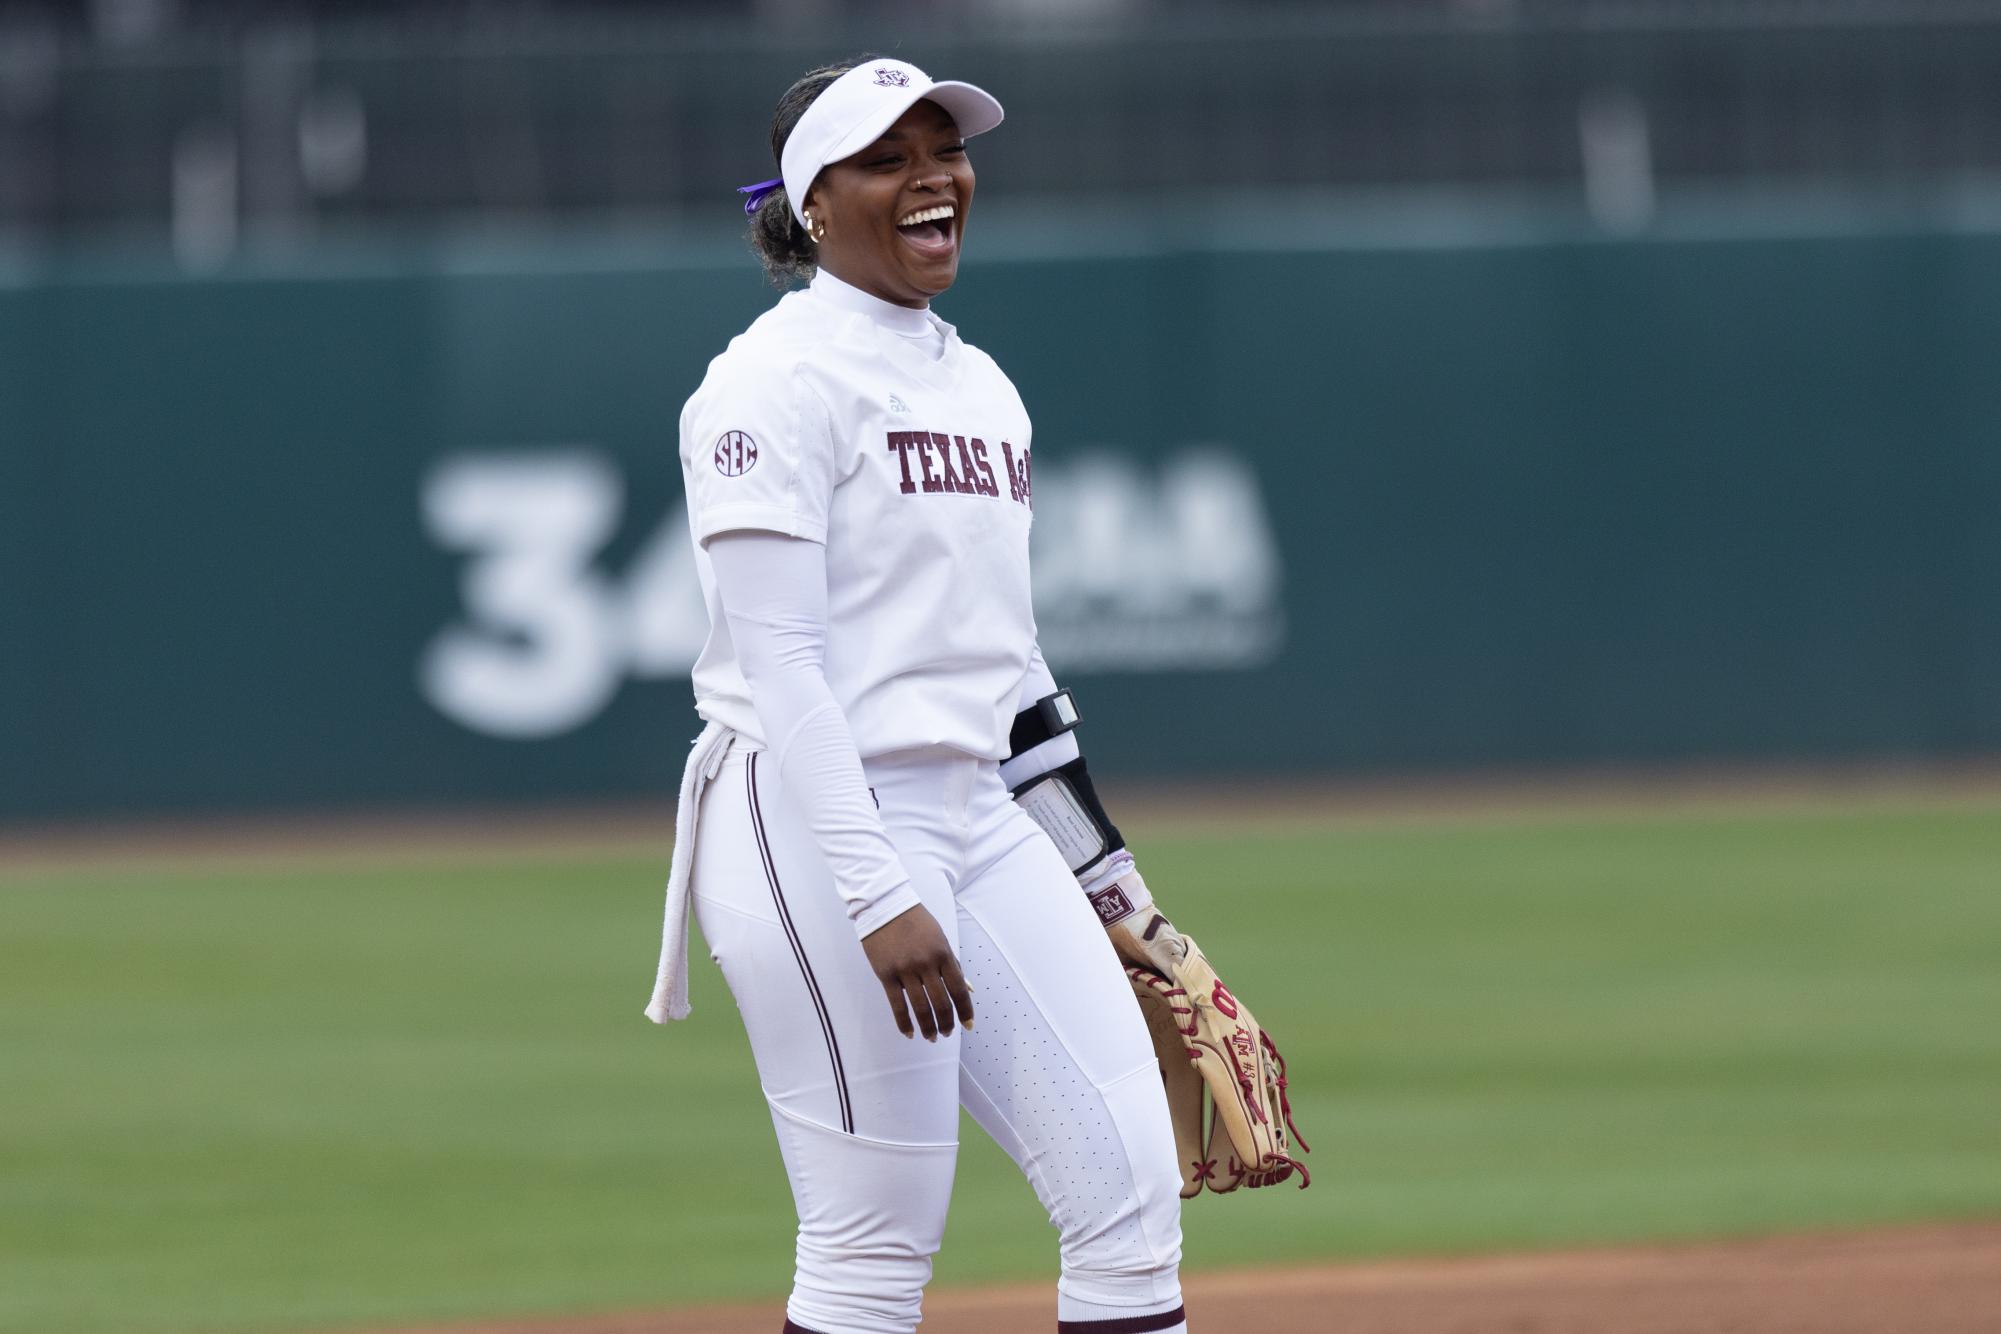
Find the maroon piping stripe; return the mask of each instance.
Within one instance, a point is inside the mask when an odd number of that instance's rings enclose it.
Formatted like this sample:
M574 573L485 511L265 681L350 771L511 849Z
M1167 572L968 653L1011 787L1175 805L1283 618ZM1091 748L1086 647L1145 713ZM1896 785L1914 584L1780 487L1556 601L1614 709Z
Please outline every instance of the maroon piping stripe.
M790 915L780 884L766 834L757 791L757 751L748 756L747 787L754 834L780 921L805 980L827 1044L832 1065L844 1132L854 1134L853 1115L838 1044L827 1007Z
M1156 1314L1103 1320L1077 1321L1059 1321L1058 1328L1059 1334L1141 1334L1170 1329L1185 1322L1185 1306L1178 1305L1173 1310Z

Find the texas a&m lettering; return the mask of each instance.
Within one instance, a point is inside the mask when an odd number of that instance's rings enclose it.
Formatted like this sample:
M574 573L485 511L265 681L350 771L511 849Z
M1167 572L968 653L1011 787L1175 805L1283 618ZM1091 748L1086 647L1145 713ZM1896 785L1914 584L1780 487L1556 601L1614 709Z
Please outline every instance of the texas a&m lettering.
M938 432L909 430L887 432L887 448L897 453L901 472L900 493L959 494L998 497L999 491L988 445L981 439ZM1010 499L1025 505L1032 504L1029 483L1029 450L1020 449L1018 464L1016 448L1004 440L1000 445L1002 463L1009 478Z

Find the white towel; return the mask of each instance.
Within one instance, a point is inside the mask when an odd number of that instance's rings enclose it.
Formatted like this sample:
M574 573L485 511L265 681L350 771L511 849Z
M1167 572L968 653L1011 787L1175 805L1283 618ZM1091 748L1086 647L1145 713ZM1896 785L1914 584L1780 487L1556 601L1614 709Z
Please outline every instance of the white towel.
M690 884L699 808L704 789L722 765L735 733L718 723L710 722L695 740L683 774L676 813L674 841L666 890L662 948L652 998L644 1013L657 1025L688 1017L690 1010L687 987Z

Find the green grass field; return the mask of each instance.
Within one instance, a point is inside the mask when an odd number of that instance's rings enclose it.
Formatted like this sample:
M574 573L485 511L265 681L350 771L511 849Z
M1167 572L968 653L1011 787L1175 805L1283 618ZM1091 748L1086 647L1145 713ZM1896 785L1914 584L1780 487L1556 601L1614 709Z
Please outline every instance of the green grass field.
M657 1030L639 1015L653 972L662 859L467 861L462 864L12 875L0 896L0 1330L41 1333L283 1330L656 1305L781 1293L789 1277L790 1203L733 1005L704 958L690 1023ZM2001 805L1954 806L1410 821L1362 827L1132 831L1151 884L1284 1042L1316 1187L1197 1200L1187 1215L1190 1266L1704 1236L2001 1214ZM1053 1275L1053 1235L1007 1161L969 1125L940 1283Z

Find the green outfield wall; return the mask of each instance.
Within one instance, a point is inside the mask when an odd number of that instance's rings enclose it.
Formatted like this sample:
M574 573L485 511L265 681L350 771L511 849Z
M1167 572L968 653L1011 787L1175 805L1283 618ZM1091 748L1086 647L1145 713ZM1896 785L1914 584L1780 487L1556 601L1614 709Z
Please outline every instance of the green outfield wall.
M1562 234L1444 243L1394 235L1355 245L1170 243L1108 256L1023 244L968 268L940 310L1014 375L1035 418L1037 598L1048 656L1083 697L1094 769L1146 777L1656 761L1936 756L2001 750L2001 235L1875 233L1618 241ZM188 277L138 264L63 262L16 269L0 301L0 819L219 809L578 798L668 793L695 726L685 676L703 631L679 508L675 418L707 361L771 296L732 249L626 246L507 253L419 247Z

